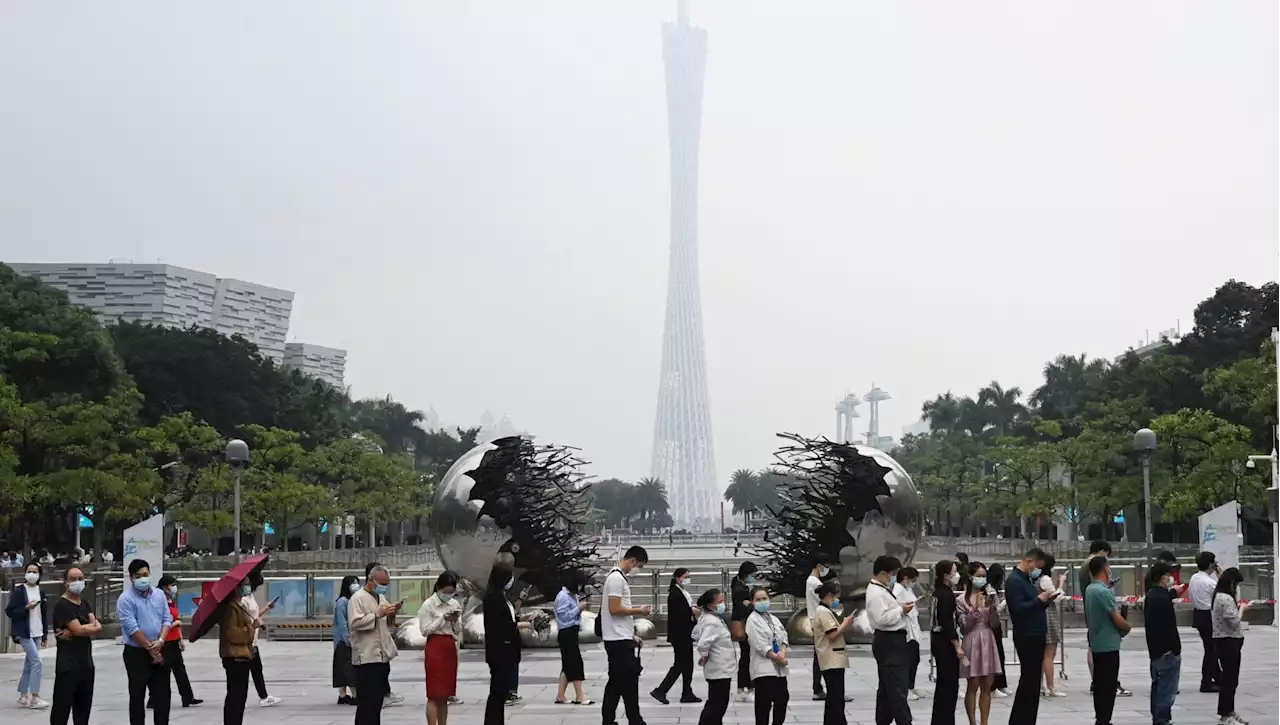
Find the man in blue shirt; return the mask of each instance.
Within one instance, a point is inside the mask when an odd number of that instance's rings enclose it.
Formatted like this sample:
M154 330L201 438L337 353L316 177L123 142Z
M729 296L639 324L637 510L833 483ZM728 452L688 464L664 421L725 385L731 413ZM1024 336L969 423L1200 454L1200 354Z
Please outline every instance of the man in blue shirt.
M1013 640L1019 659L1020 677L1009 719L1009 725L1035 725L1038 714L1040 677L1046 644L1047 626L1046 609L1058 595L1056 591L1041 592L1036 585L1044 566L1045 554L1040 548L1033 548L1027 552L1008 577L1005 584L1005 596L1013 632Z
M128 680L130 725L145 725L146 699L149 690L153 706L155 725L168 725L170 705L170 672L161 654L165 638L173 623L166 596L152 587L149 563L140 559L134 559L128 565L129 583L117 602L117 617L122 627L123 660Z

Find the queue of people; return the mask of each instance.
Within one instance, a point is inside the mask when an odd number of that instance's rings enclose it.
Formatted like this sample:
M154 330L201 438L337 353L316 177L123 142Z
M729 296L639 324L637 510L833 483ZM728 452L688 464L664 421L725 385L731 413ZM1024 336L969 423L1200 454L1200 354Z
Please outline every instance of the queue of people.
M1010 725L1038 722L1040 697L1061 696L1052 679L1053 646L1060 644L1059 603L1066 575L1054 579L1054 557L1035 547L1026 552L1002 583L1000 565L948 560L935 563L928 630L936 678L931 724L954 724L962 679L967 683L962 706L970 725L990 725L991 701L1005 677L1000 614L1007 608L1020 674L1009 717ZM669 641L674 651L673 665L650 695L660 703L679 680L682 703L703 703L699 725L724 722L736 677L740 696L753 702L756 725L782 725L789 708L790 640L786 627L772 611L769 590L755 583L755 564L743 562L729 594L712 587L695 597L688 569L676 569L668 590ZM1242 576L1237 568L1220 569L1211 553L1203 552L1188 588L1178 581L1176 562L1160 557L1149 567L1144 600L1153 725L1169 725L1180 681L1181 649L1174 604L1185 590L1191 593L1199 632L1206 612L1212 657L1201 663L1201 690L1217 693L1219 725L1248 725L1236 710L1246 605L1238 603ZM64 572L61 595L51 602L40 588L43 566L32 563L5 608L24 651L19 707L50 710L52 725L89 723L95 681L91 638L102 630L90 603L84 599L85 573L73 565ZM169 722L170 675L176 681L183 708L199 705L186 672L174 577L165 575L154 588L147 561L128 562L128 585L117 604L131 725L143 725L149 708L157 725ZM334 607L332 683L341 704L354 704L356 725L380 724L382 708L397 703L390 698L390 663L398 654L392 634L402 603L388 602L389 571L374 562L362 582L353 575L342 580ZM911 725L923 632L916 609L918 571L888 555L874 560L865 600L877 673L876 725ZM609 664L601 720L612 725L621 700L629 725L644 725L639 703L640 649L634 618L652 613L648 606L634 606L628 577L648 564L648 552L635 545L622 554L603 582L603 608L596 620ZM1108 544L1094 541L1082 588L1095 723L1110 725L1120 687L1121 644L1133 627L1116 599ZM806 583L806 608L812 613L814 697L822 699L825 725L846 725L846 636L854 620L840 616L842 588L823 559L816 557ZM456 701L462 630L457 575L443 572L417 614L417 628L425 640L424 667L428 725L447 725L450 704ZM260 608L253 594L263 582L260 576L247 579L219 622L219 652L226 678L223 724L242 724L250 679L255 680L263 707L280 701L266 694L257 636L274 601ZM485 711L485 725L502 723L513 692L522 632L533 626L518 615L514 572L507 564L494 567L483 606L491 690ZM589 577L576 569L566 574L555 604L561 667L556 704L591 705L583 686L586 676L579 644L583 613L589 609ZM38 651L52 635L57 647L51 704L39 697L44 672ZM692 687L695 664L703 669L707 695L704 703Z

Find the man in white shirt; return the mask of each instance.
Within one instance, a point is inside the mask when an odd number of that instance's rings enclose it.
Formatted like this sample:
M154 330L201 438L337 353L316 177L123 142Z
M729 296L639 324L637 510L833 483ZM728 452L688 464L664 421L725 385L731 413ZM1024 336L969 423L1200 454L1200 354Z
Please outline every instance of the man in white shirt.
M893 556L879 556L873 564L873 576L866 591L866 607L869 621L874 630L873 641L873 655L877 663L878 677L875 721L879 725L895 722L899 725L912 725L912 716L908 700L910 657L907 641L908 615L914 608L914 603L901 603L894 596L891 589L902 563Z
M815 643L820 635L816 627L819 610L821 603L816 591L823 583L823 579L829 575L829 557L823 553L819 553L814 560L812 570L805 583L805 603L807 617L814 634ZM812 663L813 677L812 676L813 700L818 701L825 700L826 695L823 688L823 681L817 655L817 649L815 645Z
M1211 609L1220 571L1213 552L1203 551L1196 556L1197 572L1191 577L1188 590L1194 608L1192 622L1202 641L1204 654L1201 669L1200 693L1218 693L1221 674L1212 637Z
M648 560L647 552L641 546L631 546L606 577L603 588L603 605L600 612L601 632L608 661L608 678L602 704L603 725L615 725L617 703L622 700L629 725L645 725L639 709L639 687L640 665L635 651L639 641L635 634L634 616L650 616L650 606L633 607L627 575L644 567Z

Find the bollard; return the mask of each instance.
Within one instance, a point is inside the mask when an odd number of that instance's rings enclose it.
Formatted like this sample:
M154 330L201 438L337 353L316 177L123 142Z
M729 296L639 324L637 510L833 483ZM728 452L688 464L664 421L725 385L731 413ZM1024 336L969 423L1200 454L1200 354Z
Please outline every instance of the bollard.
M8 616L0 616L0 654L9 653L12 642L10 632L11 623ZM7 607L10 595L10 591L0 591L0 612L3 612Z

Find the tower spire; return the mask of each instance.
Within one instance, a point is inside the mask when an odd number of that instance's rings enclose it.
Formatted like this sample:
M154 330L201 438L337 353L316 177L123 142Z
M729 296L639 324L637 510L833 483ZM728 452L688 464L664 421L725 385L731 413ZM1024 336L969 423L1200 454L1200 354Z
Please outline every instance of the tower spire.
M686 26L689 25L689 4L690 0L677 0L677 24Z

